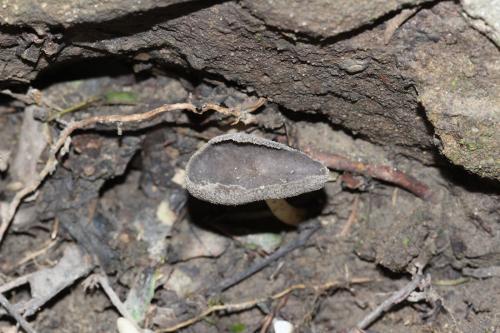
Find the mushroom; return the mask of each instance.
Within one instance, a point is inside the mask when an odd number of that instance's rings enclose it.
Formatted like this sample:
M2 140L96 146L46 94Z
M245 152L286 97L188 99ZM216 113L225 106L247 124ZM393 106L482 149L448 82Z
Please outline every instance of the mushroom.
M329 176L329 170L319 162L312 159L304 153L279 143L244 133L234 133L219 136L210 140L191 157L186 168L186 188L196 198L216 204L231 205L237 205L264 200L277 218L286 223L295 225L301 221L305 216L304 212L290 205L282 199L321 189L328 180Z

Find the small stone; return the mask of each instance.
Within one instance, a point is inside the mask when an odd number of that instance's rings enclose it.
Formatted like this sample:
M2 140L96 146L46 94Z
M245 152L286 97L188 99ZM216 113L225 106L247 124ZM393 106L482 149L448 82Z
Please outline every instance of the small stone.
M275 333L293 333L294 329L293 325L289 322L281 319L273 319L272 324L273 324L273 328Z
M95 172L95 167L91 165L87 166L85 166L83 170L84 174L86 175L84 176L92 176Z
M119 333L140 333L140 332L131 321L125 318L121 317L117 319L117 329Z
M339 67L343 70L350 74L354 74L359 73L365 70L368 66L369 61L368 60L360 59L346 59L339 63Z

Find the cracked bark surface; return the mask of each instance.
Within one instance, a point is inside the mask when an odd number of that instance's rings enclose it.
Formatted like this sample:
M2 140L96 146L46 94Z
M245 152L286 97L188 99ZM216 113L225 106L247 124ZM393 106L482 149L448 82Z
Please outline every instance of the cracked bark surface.
M136 63L146 60L154 66L168 68L173 67L195 72L201 72L232 83L265 97L291 111L321 114L331 122L359 136L392 149L393 153L411 156L426 163L434 163L436 145L450 161L484 177L500 180L498 136L498 89L493 88L499 81L498 49L485 36L470 27L462 15L461 5L451 2L428 2L418 1L364 2L354 9L339 5L326 6L324 0L311 2L309 10L300 11L299 2L292 2L288 7L284 2L254 1L209 3L171 1L154 10L155 2L146 2L143 7L132 7L125 11L113 11L114 1L101 14L83 11L80 17L49 19L43 24L27 20L28 12L4 13L1 21L13 23L0 26L0 85L29 84L41 71L78 60L100 57L125 57ZM423 6L395 32L387 46L384 42L385 22L399 13L402 8L416 5ZM467 102L457 101L463 106L458 117L448 108L464 90L468 92ZM480 81L484 88L479 92L466 89ZM446 84L461 84L451 96ZM447 125L452 118L461 120L455 125ZM317 13L317 22L311 21Z

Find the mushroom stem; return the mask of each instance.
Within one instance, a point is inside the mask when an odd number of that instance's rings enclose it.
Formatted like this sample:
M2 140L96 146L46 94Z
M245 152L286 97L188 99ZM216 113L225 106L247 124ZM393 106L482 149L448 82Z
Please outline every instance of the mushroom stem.
M289 203L284 199L267 199L265 201L267 205L275 217L284 223L289 225L296 226L306 219L306 212L304 209L298 208L294 206Z

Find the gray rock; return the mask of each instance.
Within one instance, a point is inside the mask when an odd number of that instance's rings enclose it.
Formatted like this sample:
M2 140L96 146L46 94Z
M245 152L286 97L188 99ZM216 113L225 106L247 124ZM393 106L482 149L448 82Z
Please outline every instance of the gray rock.
M461 2L464 10L467 15L469 21L473 27L485 34L498 46L500 47L500 0L462 0Z

